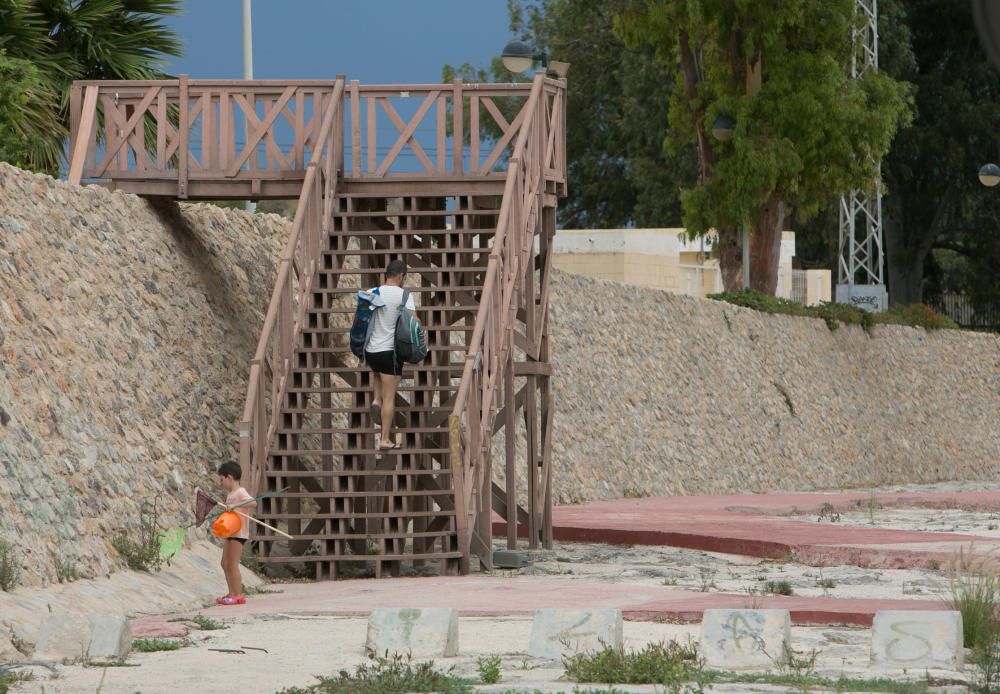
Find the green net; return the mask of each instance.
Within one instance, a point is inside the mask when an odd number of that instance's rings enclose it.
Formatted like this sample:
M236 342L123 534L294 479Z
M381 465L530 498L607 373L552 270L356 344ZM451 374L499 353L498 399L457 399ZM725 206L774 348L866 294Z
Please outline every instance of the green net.
M186 530L183 528L175 528L159 533L160 549L160 556L163 561L168 561L179 553L183 545L186 535Z

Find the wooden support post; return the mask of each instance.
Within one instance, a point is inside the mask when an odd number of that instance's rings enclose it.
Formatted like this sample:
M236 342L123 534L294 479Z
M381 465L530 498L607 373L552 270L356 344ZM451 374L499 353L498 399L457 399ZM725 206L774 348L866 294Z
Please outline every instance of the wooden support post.
M179 95L179 119L178 180L178 198L186 199L188 195L188 190L190 122L188 75L181 74L178 81Z
M516 423L514 373L514 353L512 348L509 353L504 382L504 430L506 461L505 475L506 479L506 500L507 548L513 550L517 548L517 496Z
M79 185L82 179L82 174L90 148L93 132L96 122L96 111L99 89L98 85L88 85L83 102L80 120L73 143L73 148L68 179L69 183Z
M456 79L453 83L453 130L452 137L453 159L453 168L452 175L459 176L463 174L464 146L464 135L463 130L464 124L462 79Z

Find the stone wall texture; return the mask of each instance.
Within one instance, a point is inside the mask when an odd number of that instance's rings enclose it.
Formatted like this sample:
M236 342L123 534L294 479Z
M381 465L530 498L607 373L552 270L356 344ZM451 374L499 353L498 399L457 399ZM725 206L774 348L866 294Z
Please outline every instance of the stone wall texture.
M773 490L803 490L948 480L996 479L1000 457L1000 336L958 331L931 331L893 326L876 326L870 335L857 326L830 331L820 319L768 315L722 303L559 273L552 280L551 330L555 370L554 500L565 503L626 495L711 494ZM502 447L495 447L497 468L503 468Z
M273 284L276 264L289 227L283 218L199 205L156 207L135 196L70 185L0 164L0 538L16 545L23 559L24 583L39 584L55 579L54 554L73 564L83 576L103 575L123 565L110 545L116 530L138 524L140 505L156 502L164 525L190 522L195 484L216 492L215 467L238 454L237 424L245 395L247 374Z
M165 525L189 522L194 485L215 489L214 467L236 456L238 422L248 370L289 224L281 218L197 205L160 208L136 197L66 184L0 164L0 539L14 543L24 558L25 582L40 585L56 579L55 555L75 565L81 576L100 576L123 566L110 544L116 530L137 524L140 506L157 501ZM891 327L829 329L819 320L765 315L723 304L555 272L551 323L555 365L554 498L558 504L635 494L702 494L780 489L797 490L893 483L995 478L1000 457L1000 338L988 335ZM497 441L494 470L503 470L502 441Z

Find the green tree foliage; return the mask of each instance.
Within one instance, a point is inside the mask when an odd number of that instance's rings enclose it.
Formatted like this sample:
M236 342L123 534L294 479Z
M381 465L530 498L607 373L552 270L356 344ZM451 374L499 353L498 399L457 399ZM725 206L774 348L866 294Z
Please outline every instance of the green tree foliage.
M701 180L682 195L685 227L694 234L719 229L723 281L729 289L741 279L735 238L738 229L745 224L751 228L751 284L757 290L774 294L781 234L789 208L804 220L823 210L830 198L857 187L871 186L879 174L872 162L885 154L899 125L907 123L907 86L882 73L871 73L861 80L850 80L846 70L853 49L848 39L855 16L853 0L795 0L771 5L750 0L635 0L621 16L620 26L632 45L651 41L661 59L681 66L672 93L669 121L672 132L697 138ZM736 119L735 134L729 143L715 142L708 130L720 114Z
M981 164L998 160L998 137L1000 133L1000 73L988 63L978 41L969 3L954 3L947 0L885 0L880 3L880 36L906 35L910 44L899 49L880 48L890 60L884 69L916 85L916 113L912 124L900 132L882 166L888 189L884 202L885 232L890 297L893 303L906 304L935 299L942 290L963 291L982 304L1000 302L1000 275L995 271L1000 259L1000 201L996 190L985 189L975 176Z
M554 60L569 62L567 121L567 155L570 181L569 194L560 207L560 223L567 227L671 226L680 223L680 189L693 184L698 168L692 139L673 141L665 148L668 103L663 86L674 83L676 66L656 59L654 46L645 43L628 50L621 36L613 30L616 16L626 8L628 0L593 2L586 0L508 0L511 33ZM447 82L456 77L469 81L523 81L529 77L509 73L497 58L488 66L444 66L443 77Z
M48 129L58 130L59 126L54 116L57 99L50 87L40 79L38 70L33 64L25 60L9 57L0 48L0 159L23 167L26 163L22 158L26 150L25 143L36 143L38 124L46 124Z
M34 70L23 75L26 98L19 99L13 107L32 115L1 131L0 152L5 160L37 170L53 173L59 169L68 130L68 87L75 79L151 79L165 77L160 69L166 56L180 56L181 44L177 37L162 21L163 17L180 12L181 0L0 0L0 48L6 52L5 70L22 71L18 61L30 62ZM0 103L0 110L9 110L6 100Z

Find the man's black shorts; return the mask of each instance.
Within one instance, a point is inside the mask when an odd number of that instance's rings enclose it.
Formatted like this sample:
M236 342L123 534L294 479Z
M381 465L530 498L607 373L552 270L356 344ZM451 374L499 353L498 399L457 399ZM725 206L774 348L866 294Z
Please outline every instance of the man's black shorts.
M403 364L401 360L397 359L393 350L373 353L369 352L365 352L365 361L372 370L377 373L398 376L402 374Z

